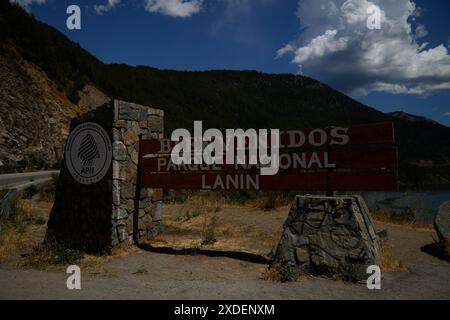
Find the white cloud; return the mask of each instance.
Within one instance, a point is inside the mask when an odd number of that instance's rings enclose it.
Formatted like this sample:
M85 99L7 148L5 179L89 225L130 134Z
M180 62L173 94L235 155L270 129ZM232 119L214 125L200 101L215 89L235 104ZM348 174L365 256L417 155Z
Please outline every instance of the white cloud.
M419 40L429 34L424 25L414 22L419 18L422 11L417 11L414 2L407 0L300 0L297 15L304 30L298 39L277 50L277 57L289 54L293 55L292 62L298 65L303 73L319 79L341 90L354 95L364 95L374 91L421 95L450 90L450 56L447 48L443 44L428 49L428 43L419 43ZM367 29L367 8L372 5L377 5L381 10L381 30L371 30Z
M41 4L45 4L46 0L10 0L11 3L16 3L23 7L24 8L28 10L30 5L34 2L34 3Z
M294 45L289 43L289 44L286 45L278 50L277 49L277 53L276 58L278 58L288 53L291 53L295 51L295 47Z
M415 30L415 35L416 39L422 38L427 36L428 35L428 31L427 31L425 26L421 24L418 24Z
M323 57L334 53L340 51L347 49L349 40L349 38L347 37L336 38L337 30L327 30L324 35L319 36L313 39L308 46L300 47L296 52L293 62L301 65L303 63L308 61L312 59L319 59Z
M447 117L450 117L450 112L445 112L443 115Z
M195 14L199 12L202 8L202 4L203 0L146 0L145 9L150 12L154 13L158 13L172 17L179 18L185 18L190 17Z
M108 2L104 5L94 5L94 9L96 12L96 13L100 15L104 13L109 11L115 7L119 4L121 0L108 0Z

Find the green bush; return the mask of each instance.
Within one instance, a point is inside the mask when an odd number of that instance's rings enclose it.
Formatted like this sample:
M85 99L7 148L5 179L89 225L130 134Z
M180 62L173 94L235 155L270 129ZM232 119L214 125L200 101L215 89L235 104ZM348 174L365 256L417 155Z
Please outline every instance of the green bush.
M29 185L23 192L23 198L27 199L31 199L32 197L38 193L38 190L36 186L34 185Z
M0 174L2 174L15 173L16 171L16 167L13 165L8 164L0 166Z

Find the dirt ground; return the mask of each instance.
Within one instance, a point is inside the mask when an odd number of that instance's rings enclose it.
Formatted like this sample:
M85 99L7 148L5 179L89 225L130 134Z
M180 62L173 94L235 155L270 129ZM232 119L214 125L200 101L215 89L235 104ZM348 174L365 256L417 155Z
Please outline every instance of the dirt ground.
M90 267L82 268L81 290L67 290L66 285L67 276L64 266L41 270L20 266L20 253L0 263L0 299L450 299L450 263L423 251L423 247L433 243L434 232L430 229L419 229L376 222L378 228L387 228L392 258L402 262L407 270L403 272L382 272L382 290L368 290L364 284L355 284L321 278L307 277L295 282L281 283L262 279L266 265L228 257L213 257L202 255L185 255L158 253L136 248L129 248ZM281 234L281 228L288 211L287 207L266 211L250 207L217 206L209 207L205 204L191 205L165 205L165 232L149 244L153 247L199 248L215 251L241 251L266 257L275 246ZM212 231L215 242L204 243L206 233ZM34 236L32 241L38 241L39 236Z

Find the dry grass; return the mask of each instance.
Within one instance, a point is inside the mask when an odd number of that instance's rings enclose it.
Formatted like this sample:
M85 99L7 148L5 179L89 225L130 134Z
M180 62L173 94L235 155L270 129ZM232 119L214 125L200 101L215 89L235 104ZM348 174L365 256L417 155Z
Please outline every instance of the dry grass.
M248 191L243 190L243 191L212 192L204 191L184 191L173 192L165 195L165 200L166 204L183 204L191 206L201 206L206 205L209 211L215 207L228 207L257 208L266 211L289 205L294 197L294 193L276 192Z
M421 222L415 221L415 212L413 209L409 208L404 209L401 213L389 212L385 212L378 208L373 208L370 212L371 217L376 221L383 222L389 224L399 225L416 229L432 230L434 225Z
M203 214L211 212L219 212L224 208L240 207L241 209L252 208L264 211L272 211L291 204L293 198L292 194L280 192L264 192L245 194L235 193L234 196L223 196L212 193L198 192L185 194L182 201L177 201L187 209L183 210L185 214L179 218L180 220L187 219ZM416 221L414 217L415 210L411 208L406 208L401 212L397 213L393 212L384 212L378 207L370 210L372 218L377 221L396 225L400 225L417 229L429 230L433 229L433 225Z
M1 229L0 236L0 262L3 262L12 256L30 249L41 241L45 233L46 226L48 215L50 209L48 205L42 205L41 203L32 205L26 200L17 199L15 203L11 215L8 219L1 221L0 225Z
M261 195L250 202L254 207L264 211L270 211L290 204L290 202L284 194L272 192L266 192Z
M234 197L228 198L217 193L193 193L186 196L175 204L166 204L165 208L164 225L164 235L151 240L151 244L157 246L168 246L178 248L188 248L211 247L218 250L227 250L242 251L265 255L280 237L282 223L287 212L283 211L282 218L280 212L272 213L284 204L282 197L273 193L251 199L242 203L238 194ZM259 217L270 211L270 216Z
M387 224L395 225L400 226L411 228L418 230L434 230L433 224L429 224L421 222L407 220L397 219L393 219L388 215L386 213L380 212L371 212L371 216L373 220Z
M306 276L301 276L296 273L292 267L287 266L282 268L278 267L278 268L274 267L270 268L268 267L264 269L259 278L262 280L272 281L277 282L301 282L305 277Z
M379 252L380 255L379 260L379 265L382 271L391 272L403 272L407 271L405 263L400 259L394 258L392 251L393 246L389 241L384 239L380 241Z
M270 220L264 221L262 217L257 217L263 213L257 210L239 207L226 207L217 213L204 211L200 214L194 217L192 213L195 208L191 208L185 205L166 205L166 214L164 218L164 233L150 241L151 245L178 248L199 248L204 247L219 250L248 252L260 255L266 255L277 242L281 234L281 222L278 222L279 226L269 222ZM270 216L271 221L276 219L272 216ZM186 212L190 213L188 218ZM270 230L263 230L267 228Z
M211 217L205 217L202 233L202 245L209 245L213 244L217 241L216 236L216 231L215 231L217 223L217 219L216 215Z
M76 264L87 271L92 274L97 274L108 275L108 272L104 269L104 264L115 257L124 257L131 253L139 250L137 247L124 245L114 247L109 254L101 254L95 255L85 254L79 251L68 248L61 244L52 243L42 244L45 236L47 222L52 206L52 202L26 200L20 199L17 201L18 207L13 219L9 219L1 222L0 243L0 263L11 263L16 266L44 270L61 270L65 268L70 264Z

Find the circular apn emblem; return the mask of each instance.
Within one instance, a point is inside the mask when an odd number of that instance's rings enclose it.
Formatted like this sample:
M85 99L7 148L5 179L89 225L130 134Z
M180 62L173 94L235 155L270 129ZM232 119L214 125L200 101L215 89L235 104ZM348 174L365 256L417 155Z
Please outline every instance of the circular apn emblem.
M79 183L88 185L96 183L104 177L110 168L112 157L112 151L111 142L107 133L100 125L90 122L79 124L70 134L65 147L65 159L68 170L74 179Z

